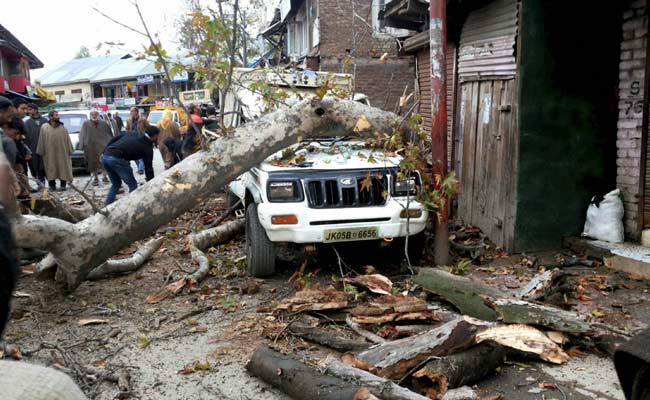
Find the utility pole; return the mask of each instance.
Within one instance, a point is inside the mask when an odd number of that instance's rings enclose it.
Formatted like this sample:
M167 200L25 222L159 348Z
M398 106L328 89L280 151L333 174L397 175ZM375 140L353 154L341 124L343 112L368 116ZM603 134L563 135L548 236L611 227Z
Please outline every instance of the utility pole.
M431 134L432 140L432 149L433 171L434 175L439 175L443 177L447 176L447 125L446 88L446 46L447 38L446 15L446 0L430 0L430 46L431 90L432 130ZM440 216L434 220L435 231L434 254L434 261L436 265L447 265L449 261L448 227L449 199L445 199L445 205L440 211Z

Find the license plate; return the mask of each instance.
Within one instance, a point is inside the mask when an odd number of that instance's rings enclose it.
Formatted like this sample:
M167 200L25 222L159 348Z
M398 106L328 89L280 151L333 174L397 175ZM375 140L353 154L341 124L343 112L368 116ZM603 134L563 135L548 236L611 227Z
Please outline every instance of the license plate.
M360 228L338 229L330 229L324 231L324 243L336 242L353 241L370 240L379 239L378 230L377 226L370 228Z

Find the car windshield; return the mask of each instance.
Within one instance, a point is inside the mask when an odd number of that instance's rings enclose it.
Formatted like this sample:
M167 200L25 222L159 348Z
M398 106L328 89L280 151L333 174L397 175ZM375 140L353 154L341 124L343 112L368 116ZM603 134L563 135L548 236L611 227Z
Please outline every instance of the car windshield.
M76 134L80 132L80 128L84 121L88 119L85 114L61 114L60 112L59 116L60 122L62 122L67 129L70 134Z
M163 115L163 111L151 111L148 116L147 120L151 125L155 125L161 120Z
M130 113L129 111L126 111L122 112L118 112L118 115L124 120L126 120L130 118Z

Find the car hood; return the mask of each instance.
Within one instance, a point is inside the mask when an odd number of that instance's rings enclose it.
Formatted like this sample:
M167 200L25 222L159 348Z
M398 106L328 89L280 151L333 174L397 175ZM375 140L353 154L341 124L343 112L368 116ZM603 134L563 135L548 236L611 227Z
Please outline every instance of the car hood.
M300 143L278 152L269 157L260 165L260 169L270 172L288 171L328 170L351 169L372 169L397 167L402 158L396 155L385 154L383 150L372 150L363 141L351 140L341 141L325 140Z

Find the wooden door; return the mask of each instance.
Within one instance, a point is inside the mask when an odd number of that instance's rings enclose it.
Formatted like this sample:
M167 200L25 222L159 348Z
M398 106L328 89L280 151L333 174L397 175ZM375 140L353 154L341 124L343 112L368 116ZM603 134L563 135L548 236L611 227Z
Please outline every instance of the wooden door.
M516 78L505 80L477 80L463 82L460 87L461 102L458 117L458 133L459 139L457 156L460 160L460 169L459 173L460 187L458 215L464 223L478 226L495 243L510 252L514 246L516 154L517 145L516 128Z

